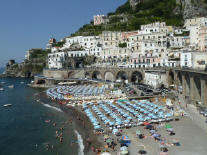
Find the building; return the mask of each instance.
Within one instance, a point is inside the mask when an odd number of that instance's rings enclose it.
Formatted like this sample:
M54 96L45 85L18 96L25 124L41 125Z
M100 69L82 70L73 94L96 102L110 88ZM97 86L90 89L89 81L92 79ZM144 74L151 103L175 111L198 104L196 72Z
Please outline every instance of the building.
M170 48L182 48L186 46L187 42L186 41L186 37L184 36L172 36L174 37L170 37L169 40L169 44Z
M64 63L66 59L67 55L67 53L63 52L59 52L55 53L49 53L48 56L48 65L49 69L60 69L64 67Z
M190 37L189 35L190 39L190 46L193 47L195 48L193 49L198 49L199 37L199 32L200 26L191 26L189 27L190 33Z
M108 18L104 15L97 15L95 16L94 17L94 25L106 24L108 22Z
M205 17L196 17L198 18L186 19L185 21L184 26L187 30L188 29L192 26L207 26L207 18Z
M207 52L207 26L204 26L200 28L199 31L199 40L198 47L199 45L199 50L203 52Z
M51 38L50 40L49 38L49 43L46 45L46 49L51 49L52 48L55 43L56 45L56 39L55 38Z
M207 52L201 52L195 51L191 52L187 51L183 51L185 52L181 53L180 63L181 67L186 68L190 68L198 70L204 70L206 68L207 64Z
M153 87L156 88L160 87L163 83L166 83L166 74L161 72L160 73L156 72L146 72L145 74L145 78L144 83Z
M141 30L138 32L143 34L156 33L160 33L158 32L163 33L168 33L171 28L171 27L166 26L166 23L164 22L157 22L153 23L145 25L141 25Z
M25 60L30 60L33 53L37 51L42 51L42 49L40 48L31 48L33 49L29 49L26 53L25 58Z

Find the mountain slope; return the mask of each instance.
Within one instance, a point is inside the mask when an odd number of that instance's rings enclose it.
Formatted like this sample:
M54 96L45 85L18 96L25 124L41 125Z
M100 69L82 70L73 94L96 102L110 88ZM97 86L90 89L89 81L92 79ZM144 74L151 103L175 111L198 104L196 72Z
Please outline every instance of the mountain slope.
M207 16L207 0L129 0L123 5L118 7L115 12L108 13L109 23L100 25L95 27L92 22L81 27L74 35L97 35L104 31L131 31L139 29L141 25L150 23L158 21L163 21L167 23L167 25L178 26L182 26L184 22L184 19L190 18L198 16Z

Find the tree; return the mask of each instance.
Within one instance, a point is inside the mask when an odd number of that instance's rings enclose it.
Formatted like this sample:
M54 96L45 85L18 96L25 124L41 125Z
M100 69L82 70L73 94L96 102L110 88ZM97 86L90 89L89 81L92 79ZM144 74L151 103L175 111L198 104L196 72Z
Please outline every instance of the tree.
M91 65L95 63L97 59L95 56L91 55L89 56L87 56L83 57L83 64L86 65Z

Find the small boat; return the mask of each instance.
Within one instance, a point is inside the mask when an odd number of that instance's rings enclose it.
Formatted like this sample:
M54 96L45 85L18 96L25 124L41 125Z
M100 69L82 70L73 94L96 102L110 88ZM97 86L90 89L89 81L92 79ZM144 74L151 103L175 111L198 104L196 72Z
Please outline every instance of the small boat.
M0 88L0 91L4 91L4 88Z
M9 88L14 88L14 85L10 85L10 86L7 87Z
M19 82L22 84L24 84L24 82Z
M45 120L45 123L50 123L50 120Z
M3 82L2 80L1 84L5 84L7 82Z
M12 106L12 104L5 104L2 106L7 107Z

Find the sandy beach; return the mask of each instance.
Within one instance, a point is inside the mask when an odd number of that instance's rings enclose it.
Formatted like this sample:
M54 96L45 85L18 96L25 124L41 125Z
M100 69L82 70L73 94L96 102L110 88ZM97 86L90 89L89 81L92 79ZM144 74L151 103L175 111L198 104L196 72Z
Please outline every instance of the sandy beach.
M180 116L178 121L163 122L160 124L152 124L156 129L161 136L160 138L164 140L166 145L168 155L205 155L205 152L207 152L207 149L204 144L206 143L207 136L206 132L198 126L193 121L191 117L187 116L182 117ZM117 151L119 151L120 147L119 140L120 138L109 132L98 135L94 134L93 126L88 118L82 109L82 106L75 106L75 107L63 105L56 102L59 107L68 115L68 119L71 120L73 126L81 135L84 142L85 147L84 152L87 155L93 155L97 154L92 151L92 148L98 148L102 150L107 150L113 155L117 155ZM161 151L160 150L160 141L156 141L151 135L147 129L145 129L145 126L138 126L136 127L132 127L128 129L123 128L121 134L129 136L131 143L128 148L130 155L137 155L138 151L144 148L147 152L147 155L160 155ZM108 134L117 144L114 149L110 148L106 148L106 142L104 142L104 134ZM170 136L165 127L166 124L170 124L173 128L175 135ZM144 135L144 139L139 139L136 134L137 129ZM173 146L174 140L178 140L181 146ZM44 92L38 97L49 99Z

